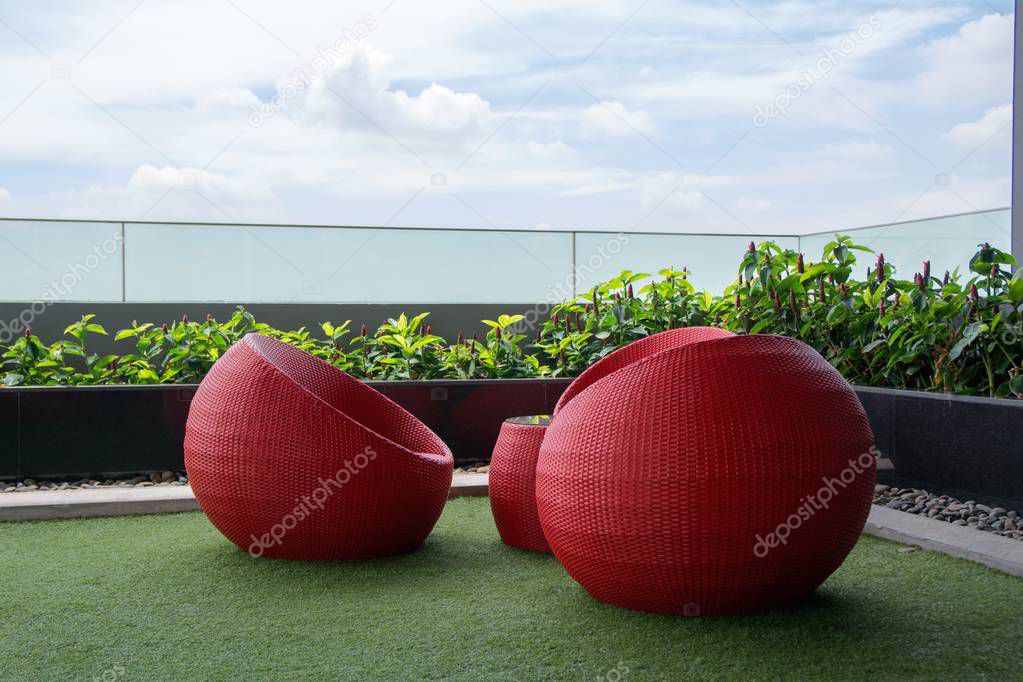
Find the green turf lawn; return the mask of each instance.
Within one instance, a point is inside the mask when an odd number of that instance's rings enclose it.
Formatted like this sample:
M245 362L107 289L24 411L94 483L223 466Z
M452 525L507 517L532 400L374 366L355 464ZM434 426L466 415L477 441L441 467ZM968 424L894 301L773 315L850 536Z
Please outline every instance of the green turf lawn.
M742 617L678 618L620 610L594 601L566 575L553 557L514 550L499 543L486 499L452 500L425 548L411 555L358 563L301 563L251 558L225 541L200 513L0 525L0 679L164 679L169 680L285 677L384 678L620 679L683 678L883 678L1004 679L1023 677L1023 581L972 564L927 552L897 553L898 545L865 536L840 570L804 605L788 610Z

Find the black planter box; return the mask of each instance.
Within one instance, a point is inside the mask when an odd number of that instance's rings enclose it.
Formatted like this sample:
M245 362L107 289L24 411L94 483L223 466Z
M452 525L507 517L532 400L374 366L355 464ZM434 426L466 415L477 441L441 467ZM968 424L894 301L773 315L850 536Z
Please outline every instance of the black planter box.
M107 476L183 469L184 423L196 386L160 386L53 387L0 389L0 478ZM878 447L893 468L879 472L881 481L919 485L941 492L958 493L1023 506L1023 401L956 396L899 390L857 387L857 393L871 421ZM514 416L550 413L570 379L523 379L511 380L368 382L421 419L450 445L458 464L488 460L503 419Z
M114 476L183 468L184 426L196 385L159 385L145 386L47 387L0 389L0 478ZM514 379L506 380L367 382L415 415L442 437L452 450L458 463L488 461L502 421L508 417L550 413L570 380L564 379Z
M857 387L857 393L869 416L878 448L894 468L879 471L879 480L892 484L902 483L925 487L934 492L968 495L1023 508L1023 401L929 393L903 390Z

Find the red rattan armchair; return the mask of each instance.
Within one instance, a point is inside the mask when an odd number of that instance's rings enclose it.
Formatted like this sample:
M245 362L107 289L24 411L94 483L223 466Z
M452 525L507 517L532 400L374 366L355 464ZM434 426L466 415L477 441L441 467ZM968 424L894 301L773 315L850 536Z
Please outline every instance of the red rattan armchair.
M186 427L185 464L196 499L212 523L230 540L254 555L296 559L360 559L410 551L421 545L440 515L450 488L454 459L444 443L412 415L370 387L301 350L262 335L250 334L226 352L203 380L193 400Z
M536 463L549 419L545 417L521 417L507 420L503 423L490 463L489 494L493 517L504 544L527 550L549 552L550 548L543 534L537 511L535 487ZM732 336L731 332L709 327L693 327L669 330L636 341L616 350L588 368L570 384L560 398L555 409L555 414L584 389L610 373L657 352L704 340Z
M752 335L712 339L664 350L602 376L563 404L543 440L536 473L538 513L546 539L569 574L599 600L632 609L690 615L710 615L762 609L788 604L807 596L839 566L858 539L870 507L875 476L873 438L865 413L851 387L828 362L807 345L790 338Z

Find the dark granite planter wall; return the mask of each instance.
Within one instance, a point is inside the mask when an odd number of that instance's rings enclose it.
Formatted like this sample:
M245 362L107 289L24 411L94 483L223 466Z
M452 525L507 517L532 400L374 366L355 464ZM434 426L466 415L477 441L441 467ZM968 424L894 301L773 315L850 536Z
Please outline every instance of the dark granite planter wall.
M0 478L113 475L183 468L182 442L189 405L196 386L175 386L43 387L0 390ZM551 412L569 380L526 379L484 381L370 382L373 386L423 420L449 444L458 462L488 460L502 421L508 417Z
M959 492L1023 506L1023 401L925 393L911 391L858 387L857 392L869 415L879 450L893 463L894 469L878 472L881 482L918 484L941 493Z
M0 390L0 477L120 474L182 468L184 424L195 386L155 386L143 387L33 388ZM1023 502L1023 401L948 396L886 389L856 388L874 429L878 447L895 468L880 473L882 482L914 482L942 492L968 492L980 497ZM488 460L502 420L512 416L549 413L569 382L566 378L484 381L373 382L373 386L423 420L448 443L459 463Z

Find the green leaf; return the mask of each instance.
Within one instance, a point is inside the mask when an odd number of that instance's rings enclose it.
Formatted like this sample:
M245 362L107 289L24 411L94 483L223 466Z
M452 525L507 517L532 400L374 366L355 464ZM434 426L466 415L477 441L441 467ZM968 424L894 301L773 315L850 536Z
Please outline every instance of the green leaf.
M973 322L964 330L963 337L953 346L948 357L952 360L956 360L966 348L970 346L979 336L983 332L987 330L987 325L977 322Z

